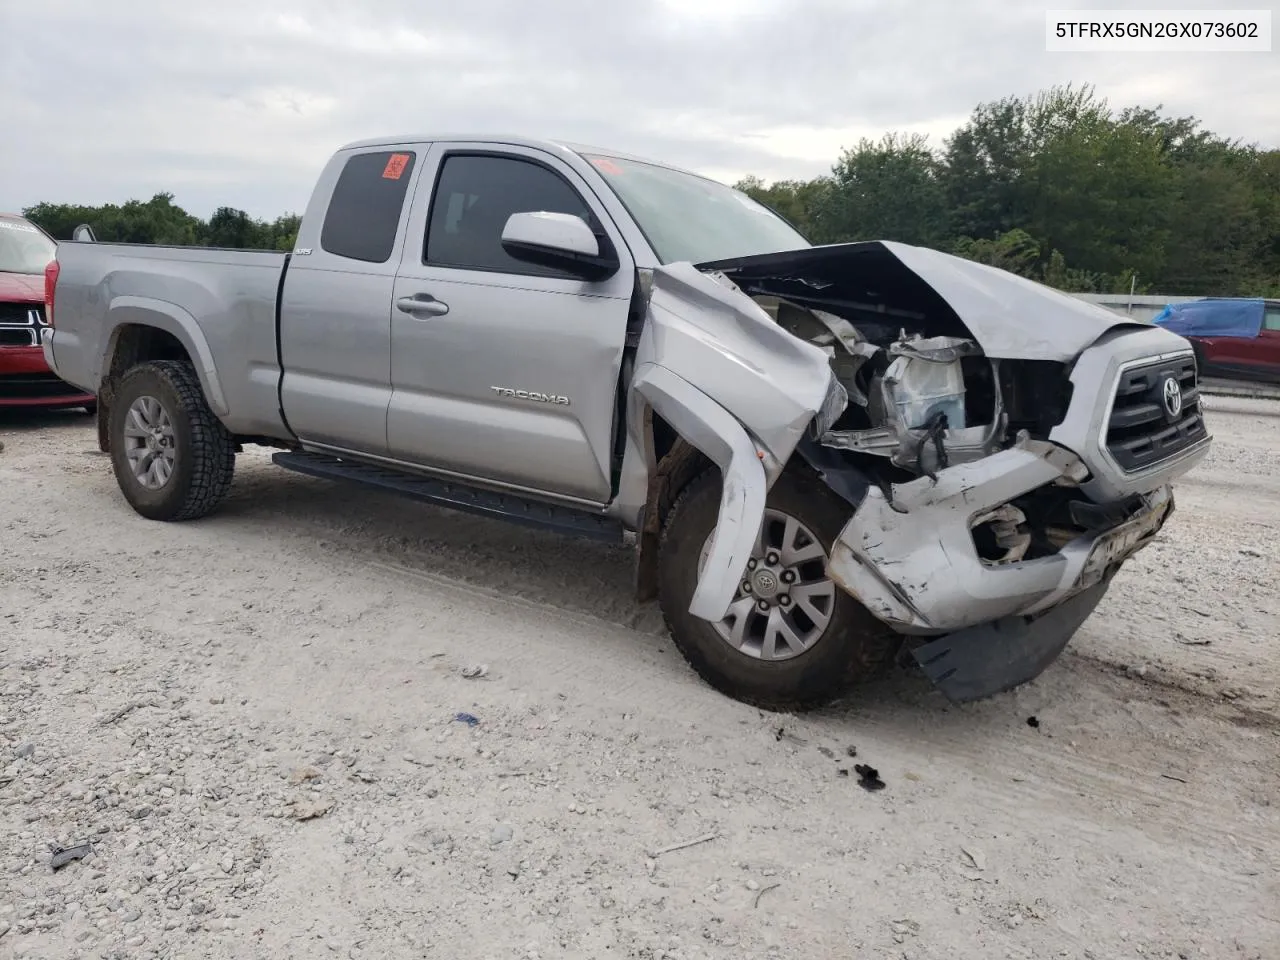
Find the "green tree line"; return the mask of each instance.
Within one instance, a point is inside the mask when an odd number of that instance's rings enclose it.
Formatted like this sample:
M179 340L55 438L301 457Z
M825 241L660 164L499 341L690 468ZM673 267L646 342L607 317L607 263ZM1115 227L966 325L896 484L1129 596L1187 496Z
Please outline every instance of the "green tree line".
M89 223L99 241L180 245L195 245L242 249L292 250L301 218L297 213L283 215L269 222L254 218L244 211L228 207L220 207L207 220L194 216L173 202L173 193L158 193L148 201L131 200L121 205L90 206L44 202L25 209L23 214L59 240L70 239L77 226Z
M828 174L809 180L764 181L750 176L736 185L783 215L815 244L886 238L945 250L1074 292L1150 291L1169 295L1280 296L1280 152L1224 138L1204 129L1196 117L1166 117L1160 107L1114 109L1090 87L1066 85L1035 94L980 104L961 127L936 148L921 135L894 133L844 149ZM88 222L101 240L291 249L300 219L292 213L267 223L233 208L222 208L206 221L188 214L163 192L149 201L92 207L42 203L23 212L58 238L67 238L79 223Z
M1127 292L1132 288L1173 295L1280 296L1280 152L1232 141L1206 131L1195 117L1164 117L1160 107L1114 110L1090 88L1067 85L1029 96L984 103L936 150L920 135L891 133L844 150L827 176L767 184L752 176L736 185L790 220L815 243L884 238L934 247L1076 292Z

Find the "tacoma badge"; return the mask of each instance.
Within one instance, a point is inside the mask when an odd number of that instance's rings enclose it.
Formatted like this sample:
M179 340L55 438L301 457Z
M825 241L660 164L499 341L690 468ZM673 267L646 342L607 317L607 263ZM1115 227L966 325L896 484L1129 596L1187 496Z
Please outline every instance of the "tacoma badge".
M525 400L542 403L547 403L561 405L570 405L570 399L566 396L533 391L519 390L507 387L491 386L492 390L501 397Z

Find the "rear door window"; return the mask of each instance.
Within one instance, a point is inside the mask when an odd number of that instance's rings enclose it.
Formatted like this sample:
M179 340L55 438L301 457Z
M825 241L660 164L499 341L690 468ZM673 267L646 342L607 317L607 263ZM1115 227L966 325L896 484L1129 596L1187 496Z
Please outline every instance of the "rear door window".
M392 255L397 231L416 157L410 150L356 154L349 158L336 183L322 227L320 243L323 250L337 256L370 263L386 263Z
M1280 332L1280 307L1267 306L1264 313L1264 329L1271 331L1275 331Z

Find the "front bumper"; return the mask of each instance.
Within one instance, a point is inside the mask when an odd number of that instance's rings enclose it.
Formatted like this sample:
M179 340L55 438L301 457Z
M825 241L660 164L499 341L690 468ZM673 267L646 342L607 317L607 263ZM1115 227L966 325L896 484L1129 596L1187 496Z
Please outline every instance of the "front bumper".
M1115 527L1077 537L1051 556L995 565L980 558L971 530L974 519L1003 504L1053 482L1077 486L1089 473L1076 455L1052 443L1027 439L992 456L939 471L936 482L926 477L894 487L894 504L873 487L837 539L828 571L834 581L899 633L928 636L951 633L1003 620L1045 613L1104 581L1119 563L1143 547L1154 537L1174 508L1171 488L1166 484L1141 497L1140 506Z
M95 402L95 396L61 380L50 368L41 347L0 347L0 407L37 407L44 408L81 406Z

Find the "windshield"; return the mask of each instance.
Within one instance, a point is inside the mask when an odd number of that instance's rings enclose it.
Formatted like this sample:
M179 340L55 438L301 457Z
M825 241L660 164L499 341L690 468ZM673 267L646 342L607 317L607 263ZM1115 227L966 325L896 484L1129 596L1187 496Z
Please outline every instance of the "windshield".
M11 273L41 275L50 261L56 257L56 243L28 221L0 216L0 273Z
M699 263L810 247L809 243L781 218L742 192L704 178L658 165L612 157L587 156L629 211L663 264L684 261Z

